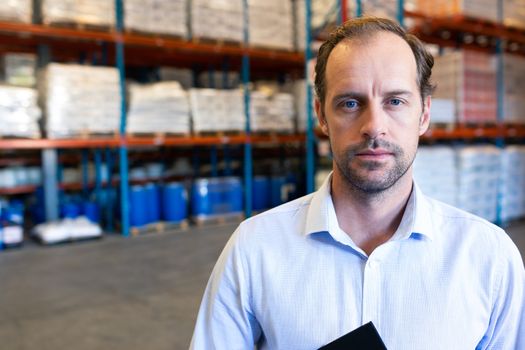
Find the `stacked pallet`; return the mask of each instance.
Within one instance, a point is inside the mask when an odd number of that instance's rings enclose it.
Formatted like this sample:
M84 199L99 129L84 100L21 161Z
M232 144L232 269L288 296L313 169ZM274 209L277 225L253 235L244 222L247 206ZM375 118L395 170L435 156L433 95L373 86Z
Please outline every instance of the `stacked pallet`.
M115 5L115 1L105 0L41 0L42 19L44 24L74 24L98 26L107 27L105 26L114 27L116 19Z
M120 117L120 102L119 75L116 68L53 63L48 65L42 73L39 83L40 98L45 109L45 128L48 137L53 138L80 136L88 134L113 133L119 129Z
M130 104L128 116L128 124L127 131L131 133L164 133L187 134L190 132L190 112L187 92L182 89L181 85L177 82L161 82L156 84L142 85L135 84L130 86Z
M482 19L494 22L498 22L498 1L488 0L415 0L416 10L429 16L438 17L458 17L458 16Z
M124 3L125 28L129 30L151 33L168 34L183 37L187 37L188 33L187 12L187 0L126 0Z
M476 146L468 146L458 149L457 154L458 188L457 203L458 207L493 222L497 221L497 208L500 177L501 161L501 152L497 147L488 145L478 145Z
M503 57L503 71L504 89L503 94L504 98L503 105L503 121L511 123L516 123L525 124L525 93L523 89L525 85L525 58L516 55L504 54Z
M0 20L5 21L13 21L27 23L31 23L32 11L32 0L4 0L0 9Z
M398 4L398 0L368 0L363 2L363 11L365 15L388 18L393 20L397 20Z
M521 0L503 0L503 23L504 25L521 29L525 29L525 1Z
M281 0L248 0L249 26L249 41L250 45L255 46L292 50L294 45L293 30L292 3L290 0L283 1Z
M37 166L8 166L0 169L0 188L11 188L19 186L24 186L33 185L37 186L42 184L42 169Z
M288 132L293 132L294 128L294 118L295 112L293 95L286 93L270 93L267 91L255 91L251 93L250 108L251 130L256 132L261 131Z
M37 93L35 89L25 87L5 86L0 86L0 136L7 136L35 138L40 137L40 132L38 122L41 117L41 111L37 104Z
M32 54L14 53L8 53L3 55L0 62L2 80L11 85L34 87L36 80L36 56Z
M296 114L296 128L298 132L305 132L307 128L307 111L306 107L307 93L307 84L305 79L294 81L292 89L295 102ZM317 120L316 115L314 109L314 91L313 87L310 87L311 93L312 98L311 111L313 126L317 125Z
M245 129L244 98L243 91L239 89L228 90L210 89L190 89L189 92L193 131L198 133L205 132L241 131Z
M451 99L455 101L456 109L456 120L465 123L492 123L497 121L496 66L494 56L486 53L465 50L463 51L449 51L440 56L436 57L433 72L433 80L437 84L437 88L433 96L436 98Z
M501 173L502 181L500 201L501 215L501 220L505 222L516 219L525 217L525 146L508 146L502 151L501 168Z
M431 197L451 205L457 205L456 193L458 188L457 183L456 153L452 147L444 146L437 146L433 147L427 146L421 146L418 151L414 164L413 170L414 178L424 193Z
M243 4L242 0L193 0L191 3L191 33L194 38L203 39L209 39L225 41L242 42L243 38L244 21L243 16Z

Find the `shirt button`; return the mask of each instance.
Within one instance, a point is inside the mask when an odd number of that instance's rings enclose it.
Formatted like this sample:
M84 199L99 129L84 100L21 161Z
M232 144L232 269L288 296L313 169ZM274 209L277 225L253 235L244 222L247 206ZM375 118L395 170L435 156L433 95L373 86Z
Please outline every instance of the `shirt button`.
M369 262L369 267L372 269L374 269L378 267L379 263L377 261L373 260L372 260L370 261Z

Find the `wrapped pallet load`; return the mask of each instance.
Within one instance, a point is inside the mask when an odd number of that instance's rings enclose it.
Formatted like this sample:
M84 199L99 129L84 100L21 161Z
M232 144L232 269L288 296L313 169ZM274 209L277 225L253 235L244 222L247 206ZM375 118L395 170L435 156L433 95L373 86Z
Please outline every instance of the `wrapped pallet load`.
M2 56L0 62L2 80L11 85L34 87L36 80L36 55L23 53L7 53Z
M187 93L178 82L161 82L152 84L144 85L134 84L130 86L130 104L128 116L128 124L127 131L131 133L164 133L189 134L190 130L190 111Z
M42 19L44 24L74 24L98 26L107 26L111 27L115 26L116 15L115 12L115 1L111 0L41 0Z
M0 85L0 136L7 136L35 138L40 137L40 132L38 122L41 117L41 111L37 104L37 94L36 90L31 88Z
M294 115L295 115L293 95L286 93L278 92L274 92L267 90L259 90L251 93L250 110L251 126L251 130L255 132L260 131L287 132L294 132Z
M503 79L504 83L503 100L503 120L508 123L512 123L525 124L525 93L523 89L525 85L525 58L521 56L508 54L503 54Z
M32 15L32 0L3 0L0 9L0 20L5 21L13 21L27 23L31 23Z
M243 0L192 0L190 13L191 15L191 33L194 39L211 39L224 41L243 42Z
M63 64L51 63L41 73L39 84L40 97L45 109L45 119L44 126L48 137L53 138L71 137L81 135L114 133L118 131L120 123L120 100L119 77L117 69L112 67L88 66L69 64Z
M430 16L437 17L465 17L488 20L494 22L498 22L498 1L488 0L416 0L415 2L416 10Z
M125 0L124 5L125 26L127 30L151 33L167 34L182 37L187 37L188 31L187 0Z
M438 85L432 98L453 100L456 107L456 117L457 121L465 123L495 123L497 119L496 67L495 56L481 52L463 50L461 51L447 51L442 55L435 58L435 63L432 74L434 82Z
M197 133L208 132L241 131L245 129L244 98L242 89L225 90L215 89L190 89L189 91L193 131Z
M500 197L501 220L505 222L525 217L525 146L521 145L506 146L502 152L501 172L502 182L500 188Z
M292 2L289 0L248 0L249 22L249 35L250 45L263 47L292 50L294 45L292 7Z

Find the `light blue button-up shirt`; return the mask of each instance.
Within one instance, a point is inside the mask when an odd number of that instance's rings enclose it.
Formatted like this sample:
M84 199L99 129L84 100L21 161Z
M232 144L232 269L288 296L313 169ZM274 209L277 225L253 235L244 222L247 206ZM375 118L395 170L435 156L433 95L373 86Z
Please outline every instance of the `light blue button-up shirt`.
M214 268L201 305L191 345L191 349L253 349L256 343L260 349L316 349L370 321L374 323L389 350L408 350L525 349L525 271L517 248L503 230L480 218L428 198L414 185L401 224L391 239L378 247L368 257L339 226L330 193L330 177L317 192L268 211L243 222L231 237Z

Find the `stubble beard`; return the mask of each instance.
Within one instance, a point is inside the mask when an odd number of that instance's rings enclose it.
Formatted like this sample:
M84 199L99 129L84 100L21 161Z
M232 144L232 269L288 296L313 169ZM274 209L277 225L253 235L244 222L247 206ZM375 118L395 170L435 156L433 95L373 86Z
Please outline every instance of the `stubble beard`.
M381 196L395 185L407 172L410 168L415 158L415 154L411 157L407 157L402 148L397 145L387 141L375 139L369 139L359 144L348 147L340 157L334 154L334 159L338 169L346 181L350 189L366 197L376 197ZM394 162L393 167L388 163L377 161L363 161L356 158L357 153L376 148L384 149L393 154ZM374 179L366 175L371 171L378 171L384 168L383 174L380 178ZM353 166L357 161L358 163Z

